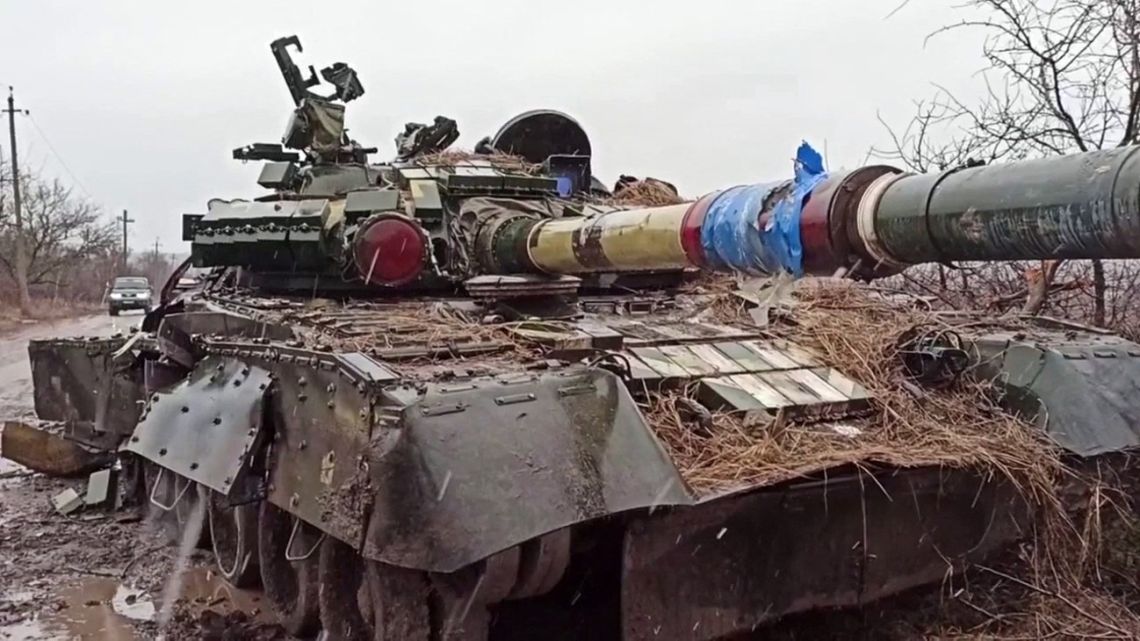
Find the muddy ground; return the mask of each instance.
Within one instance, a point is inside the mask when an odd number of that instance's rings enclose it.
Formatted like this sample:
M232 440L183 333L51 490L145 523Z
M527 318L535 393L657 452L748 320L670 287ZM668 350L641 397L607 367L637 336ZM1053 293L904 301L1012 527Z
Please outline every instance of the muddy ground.
M158 621L163 614L164 596L178 590L179 598L170 611L174 624L164 629L166 639L208 638L250 615L263 621L259 594L234 590L213 576L203 552L191 554L180 586L165 585L173 572L177 551L155 521L136 510L87 510L64 517L51 508L51 498L68 487L83 494L87 479L60 480L29 473L11 462L0 458L0 640L67 640L120 641L161 638ZM70 320L19 326L0 334L0 419L34 417L31 373L27 357L28 340L47 337L109 335L138 324L143 316L132 314L113 318L106 315L91 315Z

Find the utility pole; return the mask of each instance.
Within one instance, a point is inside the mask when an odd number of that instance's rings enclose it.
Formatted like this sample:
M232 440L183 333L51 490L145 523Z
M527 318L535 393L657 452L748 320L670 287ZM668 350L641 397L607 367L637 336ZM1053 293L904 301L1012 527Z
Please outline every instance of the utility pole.
M123 229L122 247L123 261L123 269L126 270L128 262L128 224L136 221L128 217L128 211L124 208L121 218Z
M156 237L154 245L154 258L157 263L159 256L160 238Z
M27 278L26 249L24 242L22 208L15 124L15 117L17 113L28 114L28 110L16 110L14 103L14 90L10 85L6 112L9 118L10 150L11 160L15 233L15 248L14 252L15 270L15 278L17 287L18 301L22 316L27 317L31 316L31 304Z

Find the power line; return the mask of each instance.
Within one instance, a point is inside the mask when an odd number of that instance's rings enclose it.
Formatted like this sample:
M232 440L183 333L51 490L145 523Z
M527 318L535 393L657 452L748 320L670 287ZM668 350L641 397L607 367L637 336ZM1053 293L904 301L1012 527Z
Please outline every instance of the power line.
M94 200L94 198L70 168L64 159L56 150L34 117L29 113L27 117L42 140L44 141L52 155L56 158L71 179L78 185L80 189L88 199Z

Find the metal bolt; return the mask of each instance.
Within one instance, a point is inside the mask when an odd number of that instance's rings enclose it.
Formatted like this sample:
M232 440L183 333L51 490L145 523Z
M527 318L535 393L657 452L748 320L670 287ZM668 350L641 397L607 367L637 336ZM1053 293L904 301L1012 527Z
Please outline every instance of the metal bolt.
M331 409L335 407L335 401L330 399L327 403L327 407Z
M138 436L132 436L131 439L132 442L137 442L140 440Z
M303 386L307 385L307 381L305 377L301 376L302 377L299 377L297 382L299 386Z
M305 440L301 440L298 445L298 449L300 450L304 450L307 446L307 441Z
M219 425L222 423L222 419L220 417L216 417L212 420L214 425Z
M295 508L300 504L300 499L299 495L295 494L290 498L290 506Z
M327 392L331 393L335 392L336 388L336 384L334 383L329 383L329 384L326 389Z
M223 372L224 370L224 364L219 364L216 366L216 370L219 372Z
M237 387L241 385L241 381L240 379L236 379L233 384L234 384L235 387Z
M167 452L167 448L163 448L159 450L159 455L161 456L165 456Z
M181 412L184 413L188 413L189 411L189 407L187 406L182 406L181 408Z
M199 466L197 462L193 462L190 466L190 470L194 470L198 469Z
M307 398L308 397L304 394L299 394L297 398L298 398L298 401L302 402L306 400Z

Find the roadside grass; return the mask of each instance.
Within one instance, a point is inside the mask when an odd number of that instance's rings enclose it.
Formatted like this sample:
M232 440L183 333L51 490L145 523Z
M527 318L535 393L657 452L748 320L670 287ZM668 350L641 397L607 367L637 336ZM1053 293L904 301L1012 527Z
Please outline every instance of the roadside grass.
M18 305L11 301L6 300L0 301L0 334L12 331L22 326L39 322L61 320L96 313L103 311L103 306L97 303L89 302L60 300L48 298L32 298L32 315L29 319L22 317Z

